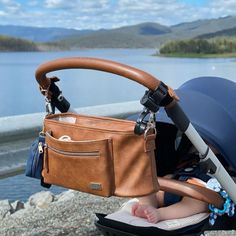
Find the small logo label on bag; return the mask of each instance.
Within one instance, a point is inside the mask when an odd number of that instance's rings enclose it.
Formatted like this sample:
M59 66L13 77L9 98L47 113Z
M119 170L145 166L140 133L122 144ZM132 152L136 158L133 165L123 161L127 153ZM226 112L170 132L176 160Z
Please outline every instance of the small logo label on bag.
M97 183L91 182L90 185L90 189L100 191L102 190L102 184L101 183Z

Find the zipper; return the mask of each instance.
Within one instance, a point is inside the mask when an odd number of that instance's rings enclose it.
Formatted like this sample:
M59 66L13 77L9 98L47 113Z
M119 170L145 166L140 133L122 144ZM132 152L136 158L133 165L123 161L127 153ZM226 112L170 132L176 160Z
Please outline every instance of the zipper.
M33 160L31 170L31 174L34 178L35 176L35 171L36 173L35 169L36 171L37 157L37 150L36 152L37 148L35 148L36 150L34 152Z
M47 148L53 151L62 155L69 156L73 156L88 157L86 156L94 157L98 157L99 155L99 151L85 152L77 152L65 151L54 148L50 146L46 145L46 149Z
M35 151L34 153L33 164L32 169L33 173L31 173L35 176L39 160L40 156L43 152L43 143L41 142L39 142L37 147L38 151L39 152Z

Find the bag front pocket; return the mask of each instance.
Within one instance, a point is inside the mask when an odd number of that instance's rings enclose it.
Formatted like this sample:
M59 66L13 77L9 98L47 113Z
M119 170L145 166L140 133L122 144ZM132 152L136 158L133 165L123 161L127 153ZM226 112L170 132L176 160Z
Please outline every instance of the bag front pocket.
M100 140L78 141L62 141L53 137L48 133L46 133L46 140L44 164L43 172L44 182L57 185L72 189L107 197L112 195L114 191L114 177L112 153L112 141L108 139Z

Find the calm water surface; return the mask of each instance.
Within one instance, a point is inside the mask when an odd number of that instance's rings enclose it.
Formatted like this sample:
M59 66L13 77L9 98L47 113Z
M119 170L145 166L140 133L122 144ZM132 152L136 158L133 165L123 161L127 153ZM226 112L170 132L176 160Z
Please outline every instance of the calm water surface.
M44 111L44 100L39 91L37 83L34 77L35 71L39 64L56 58L78 56L94 57L108 59L127 64L143 70L155 76L175 89L187 80L201 76L216 76L226 78L236 82L236 63L235 59L191 59L165 58L150 56L155 53L155 49L102 49L100 50L87 50L64 52L46 52L24 53L0 53L0 79L1 83L0 90L0 116L7 116L31 113ZM67 70L53 73L61 78L59 85L65 96L71 103L73 107L79 107L93 105L127 101L138 100L144 95L145 88L137 83L121 77L102 72L82 70ZM37 180L26 177L22 175L21 175L0 180L0 199L21 200L26 201L29 196L34 193L45 189L40 186ZM57 194L65 189L54 186L51 191Z
M35 71L39 64L56 58L80 56L103 58L112 60L136 67L150 73L172 87L176 88L189 79L201 76L217 76L226 78L235 81L236 67L236 62L232 59L189 59L165 58L150 56L155 53L155 49L102 49L100 50L87 50L63 52L54 52L0 53L0 70L1 74L0 99L1 103L0 108L0 116L6 116L31 113L44 111L44 100L39 91L37 83L34 76ZM74 70L65 70L49 74L58 76L62 79L59 84L61 89L74 108L78 107L101 104L137 100L141 98L144 92L145 88L137 83L124 78L107 73L88 70Z
M23 174L12 177L9 177L4 179L0 179L0 201L4 199L7 199L12 202L16 200L20 200L21 201L26 202L31 195L38 192L43 191L50 191L54 194L58 194L67 189L60 187L57 186L53 186L49 189L45 188L40 185L40 180L32 178L27 177Z

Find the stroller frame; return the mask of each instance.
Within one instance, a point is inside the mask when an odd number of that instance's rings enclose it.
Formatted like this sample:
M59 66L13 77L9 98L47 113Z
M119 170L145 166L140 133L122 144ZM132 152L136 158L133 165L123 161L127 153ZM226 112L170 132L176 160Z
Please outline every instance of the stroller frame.
M200 155L200 160L207 169L210 174L215 177L226 191L234 203L236 203L236 184L213 152L205 142L191 123L189 119L180 106L172 90L165 84L146 72L140 70L126 65L111 61L102 59L92 58L73 57L71 58L66 58L54 60L40 65L36 71L36 78L42 90L46 94L51 93L50 97L47 101L48 112L53 113L56 106L60 112L74 111L70 107L70 103L63 97L60 90L54 83L58 79L47 77L47 73L59 70L68 69L89 69L107 72L119 75L135 81L149 89L141 100L141 104L146 108L146 111L154 113L158 110L160 106L163 106L168 116L182 133L184 133L189 139ZM139 121L136 125L140 125Z

